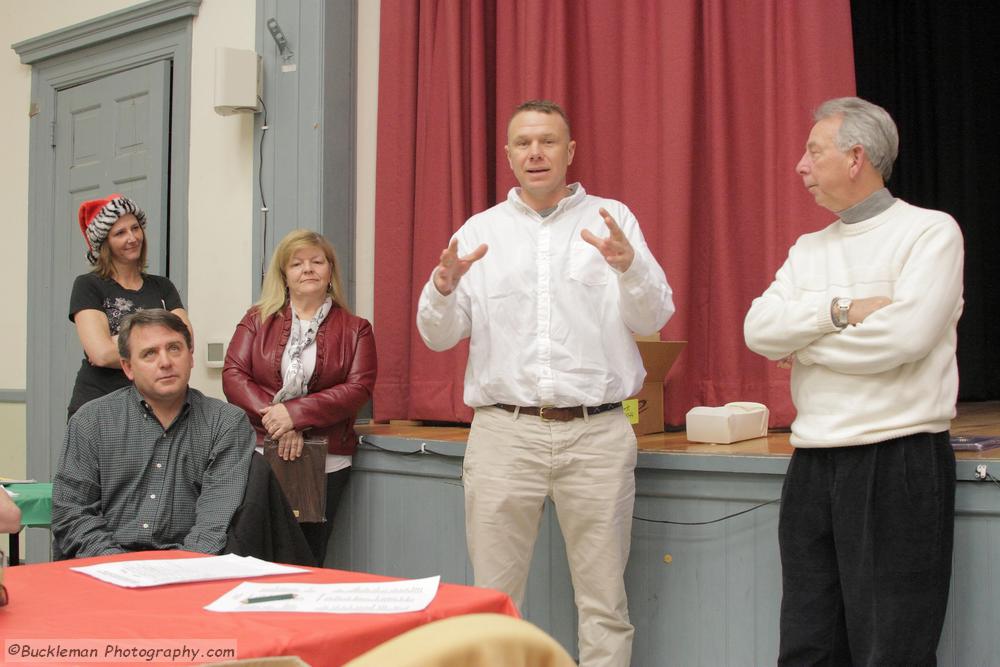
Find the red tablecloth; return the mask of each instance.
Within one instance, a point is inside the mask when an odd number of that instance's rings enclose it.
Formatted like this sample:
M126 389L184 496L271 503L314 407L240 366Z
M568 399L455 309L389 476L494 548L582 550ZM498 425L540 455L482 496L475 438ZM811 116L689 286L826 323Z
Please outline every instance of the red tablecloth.
M142 552L112 556L7 568L4 579L10 595L9 606L0 609L0 638L7 641L23 639L203 639L236 640L239 658L279 655L297 655L313 666L340 665L383 642L410 629L443 618L470 613L489 612L518 616L516 608L507 595L491 590L442 583L433 602L422 612L383 615L300 613L224 613L204 611L203 607L237 585L239 580L179 584L141 589L124 589L73 571L69 567L117 560L190 557L199 555L185 552ZM337 583L385 581L392 578L369 574L309 567L310 573L256 578L262 582ZM1 664L9 657L5 649Z

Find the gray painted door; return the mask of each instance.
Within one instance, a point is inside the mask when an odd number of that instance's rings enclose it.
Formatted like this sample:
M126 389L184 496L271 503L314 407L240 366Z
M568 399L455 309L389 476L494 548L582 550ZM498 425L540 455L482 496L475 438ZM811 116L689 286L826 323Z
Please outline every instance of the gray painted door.
M159 61L137 68L128 70L58 92L56 100L56 126L54 130L56 172L55 211L51 272L53 302L51 403L52 435L52 474L58 460L69 400L83 353L73 324L67 319L71 288L75 277L91 269L85 258L86 246L78 224L77 212L80 202L119 193L134 199L147 213L148 272L162 275L168 273L168 187L170 76L170 61Z

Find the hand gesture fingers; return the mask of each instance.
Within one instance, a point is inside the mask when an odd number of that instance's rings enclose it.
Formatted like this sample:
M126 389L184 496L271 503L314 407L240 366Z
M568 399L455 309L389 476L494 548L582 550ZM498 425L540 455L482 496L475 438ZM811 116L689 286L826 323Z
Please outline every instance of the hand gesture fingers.
M618 224L606 209L602 208L598 211L609 231L609 236L602 238L585 229L581 231L581 238L599 251L607 263L620 272L624 272L630 267L634 257L634 250Z
M439 260L439 266L446 269L453 267L455 263L459 261L458 254L458 240L453 238L447 248L442 251Z
M448 295L454 290L460 280L473 264L484 256L489 248L486 244L481 244L471 253L463 257L458 256L458 240L453 238L448 247L441 254L439 263L434 272L433 279L435 286L441 294Z
M602 207L599 212L603 219L605 224L608 228L610 233L610 238L618 242L627 244L628 242L623 232L613 217L607 210Z

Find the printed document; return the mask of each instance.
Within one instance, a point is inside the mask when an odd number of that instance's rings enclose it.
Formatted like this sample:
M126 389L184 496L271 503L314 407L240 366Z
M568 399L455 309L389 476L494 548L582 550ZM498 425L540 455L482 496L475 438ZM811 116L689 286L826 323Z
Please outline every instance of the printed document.
M229 554L213 557L119 561L86 566L72 567L71 569L122 587L135 588L178 583L289 574L308 572L307 569L272 563L251 557Z
M419 611L425 609L435 597L440 583L440 575L422 579L381 582L325 584L277 583L262 583L246 582L242 583L204 608L211 611L224 612L313 612L345 614L386 614Z

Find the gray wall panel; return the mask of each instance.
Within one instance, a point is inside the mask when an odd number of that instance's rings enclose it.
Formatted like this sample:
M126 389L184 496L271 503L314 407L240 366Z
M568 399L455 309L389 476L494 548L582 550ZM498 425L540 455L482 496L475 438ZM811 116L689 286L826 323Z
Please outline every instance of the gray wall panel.
M777 542L778 504L772 505L715 524L691 526L634 522L631 558L626 576L632 622L637 627L633 664L637 667L683 666L745 666L774 664L777 656L781 574ZM386 437L364 436L364 441L396 452L379 451L363 444L357 455L349 493L336 519L333 566L407 577L441 574L445 581L467 584L472 581L465 549L463 495L459 485L462 445L440 442L425 443L430 450L455 455L446 457L418 453L422 442ZM940 665L996 666L1000 652L1000 564L1000 488L993 483L967 481L972 467L961 461L956 501L955 566L948 614L938 654ZM787 459L779 458L642 453L638 459L636 515L675 521L708 521L779 497ZM576 615L562 538L552 507L547 505L533 558L524 615L556 638L575 656Z
M277 242L287 233L299 227L320 232L336 246L349 299L352 299L354 224L355 66L356 0L300 0L296 2L257 0L257 50L263 61L263 98L267 111L268 127L259 150L264 114L256 117L254 163L254 230L252 246L253 299L259 298L262 253L266 264ZM271 17L279 23L293 55L282 57L265 24ZM265 217L261 210L260 182L268 210Z

